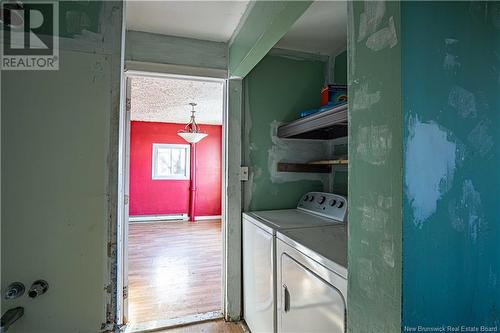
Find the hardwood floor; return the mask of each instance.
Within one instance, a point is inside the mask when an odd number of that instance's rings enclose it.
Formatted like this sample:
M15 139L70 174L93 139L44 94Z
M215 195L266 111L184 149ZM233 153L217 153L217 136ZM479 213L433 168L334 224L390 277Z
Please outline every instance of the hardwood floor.
M221 311L222 307L221 275L222 267L222 251L221 220L194 222L171 222L133 223L129 224L129 323L135 323L170 320L181 317L214 311Z
M188 325L160 331L157 333L240 333L249 332L244 327L242 323L238 323L226 322L221 319L220 320L210 321L197 324Z

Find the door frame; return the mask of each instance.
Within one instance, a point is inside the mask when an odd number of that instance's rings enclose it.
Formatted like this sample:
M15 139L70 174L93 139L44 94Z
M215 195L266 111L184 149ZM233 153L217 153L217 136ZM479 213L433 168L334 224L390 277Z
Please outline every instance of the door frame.
M228 175L228 156L227 152L228 134L227 128L229 116L228 107L228 79L218 77L187 75L139 70L130 70L124 69L122 85L125 89L121 97L121 103L119 120L118 175L117 250L117 259L116 266L117 270L116 281L117 290L116 297L116 322L119 327L128 324L128 228L129 206L129 182L130 150L130 125L131 121L130 108L131 78L136 77L144 77L192 80L207 82L219 82L223 84L222 150L221 210L222 230L222 248L221 279L222 287L220 317L226 317L227 309L228 290L226 280L226 267L228 248L226 242L227 236L227 221L228 197L227 193Z

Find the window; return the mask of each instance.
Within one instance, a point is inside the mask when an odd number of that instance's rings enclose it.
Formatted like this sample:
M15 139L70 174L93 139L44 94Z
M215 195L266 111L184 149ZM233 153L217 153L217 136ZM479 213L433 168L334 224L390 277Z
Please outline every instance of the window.
M189 175L190 169L189 165L190 161L190 146L186 144L153 144L153 152L152 179L172 179L185 180L189 179Z

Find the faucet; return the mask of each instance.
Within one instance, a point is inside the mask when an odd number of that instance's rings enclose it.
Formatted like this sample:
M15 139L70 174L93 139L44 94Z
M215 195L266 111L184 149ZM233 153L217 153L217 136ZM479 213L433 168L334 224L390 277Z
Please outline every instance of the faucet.
M1 318L0 331L0 333L2 333L7 332L8 328L15 322L24 315L24 308L22 307L17 307L15 308L9 309L9 310L5 312Z

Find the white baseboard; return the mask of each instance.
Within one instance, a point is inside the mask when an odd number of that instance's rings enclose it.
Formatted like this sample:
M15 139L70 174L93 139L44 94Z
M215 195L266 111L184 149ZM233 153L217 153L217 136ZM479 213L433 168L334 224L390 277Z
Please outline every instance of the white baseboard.
M213 220L217 220L222 218L221 215L215 215L211 216L197 216L195 217L195 221Z
M130 216L129 218L129 222L142 222L140 223L148 222L169 221L188 220L188 218L187 214L170 214L168 215L152 215L134 216Z

